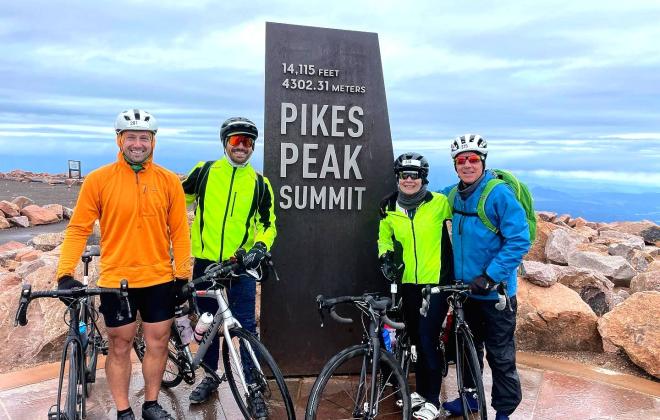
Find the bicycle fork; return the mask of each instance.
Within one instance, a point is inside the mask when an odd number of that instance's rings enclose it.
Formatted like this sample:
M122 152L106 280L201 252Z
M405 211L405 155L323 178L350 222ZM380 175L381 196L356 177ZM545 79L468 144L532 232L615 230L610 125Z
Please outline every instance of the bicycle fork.
M378 404L379 398L378 391L380 388L377 382L379 367L380 353L379 329L373 322L369 329L370 333L371 364L369 367L366 356L363 360L360 376L357 396L366 395L366 383L367 369L371 369L371 380L369 386L368 402L366 402L360 408L360 399L356 399L356 405L353 413L354 417L362 416L366 419L372 419L376 417L378 413Z

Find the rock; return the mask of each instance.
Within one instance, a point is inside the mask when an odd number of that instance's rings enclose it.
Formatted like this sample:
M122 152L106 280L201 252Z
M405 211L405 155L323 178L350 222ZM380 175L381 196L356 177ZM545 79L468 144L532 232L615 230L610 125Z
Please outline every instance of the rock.
M35 226L38 225L56 223L60 220L55 212L36 205L27 205L21 210L21 214L28 217L31 224Z
M557 274L557 281L573 290L586 302L598 317L610 311L615 305L615 299L613 290L614 284L603 275L594 271L577 269L573 267L554 266Z
M73 214L73 210L67 207L63 207L63 218L68 220L71 219L71 218Z
M579 226L572 230L576 233L590 240L597 237L598 236L598 232L597 230L592 228L585 225L583 226Z
M592 222L587 222L586 221L585 226L592 228L592 229L597 230L598 228L598 223Z
M19 262L23 262L36 260L42 253L41 251L29 248L25 248L23 249L18 251L16 255L15 260Z
M59 220L63 219L64 208L62 205L58 204L49 204L42 207L46 209L53 211L57 216Z
M644 240L647 244L652 245L659 246L660 238L660 228L657 226L652 226L640 232L640 235Z
M626 233L613 230L604 230L599 232L599 237L593 242L602 244L609 245L613 243L617 243L624 242L639 247L639 249L643 249L644 245L644 240L642 237Z
M655 258L660 256L660 247L654 246L647 246L645 249L645 250L650 256Z
M0 246L0 265L7 268L9 263L14 261L16 255L19 251L27 248L26 245L15 241L11 241Z
M22 263L16 268L15 273L21 277L22 279L26 279L26 277L37 270L45 265L45 258L39 258L32 261L27 261Z
M660 292L660 271L651 271L649 272L641 273L637 275L631 280L630 285L630 293L633 294L638 292L651 291L655 291Z
M30 223L28 217L24 216L18 216L7 219L11 224L12 224L19 227L26 227L26 228L30 226Z
M568 224L571 218L569 214L563 214L556 217L554 222L563 224L568 227L570 227Z
M579 218L572 219L568 225L574 228L577 228L586 226L587 221L583 218L581 217L577 217Z
M617 230L617 231L638 236L642 236L641 234L644 230L658 226L656 224L648 220L642 220L644 221L632 222L617 222L611 223L607 225L609 229Z
M554 263L565 265L568 263L568 257L569 253L573 252L577 244L586 242L588 240L580 235L573 232L569 229L556 229L549 234L546 244L545 251L547 260Z
M524 259L533 261L546 262L545 249L548 237L551 232L559 228L559 227L551 223L543 221L539 219L537 222L537 234L536 239L529 251L525 256Z
M630 297L630 293L625 289L620 288L622 289L615 290L615 292L613 295L613 305L614 307L619 305L624 302L624 301Z
M633 255L635 250L642 250L644 247L643 243L640 247L640 244L636 242L631 242L627 241L625 242L617 242L613 243L608 246L608 254L615 256L621 256L628 259Z
M538 211L536 212L537 218L537 220L552 223L556 217L558 213L543 211Z
M647 270L650 263L654 261L654 259L644 252L639 250L634 250L631 255L627 259L628 261L636 272L643 272Z
M602 351L602 344L597 329L597 317L588 305L572 290L562 284L556 283L549 287L543 288L532 284L522 278L519 282L517 296L518 306L516 336L518 350L573 351Z
M0 289L5 289L5 288L17 285L21 283L21 280L19 276L14 273L10 272L5 272L7 273L0 273ZM2 304L0 301L0 305ZM15 298L18 299L18 297Z
M637 292L624 302L598 320L598 330L603 338L603 341L623 349L632 361L654 377L660 378L660 292Z
M22 243L15 241L10 241L0 245L0 253L5 253L3 252L9 251L18 250L26 247L26 245Z
M36 249L42 251L51 251L63 242L65 234L65 230L60 232L48 233L37 235L31 239L30 243Z
M598 244L591 242L584 242L586 243L577 244L574 251L594 252L608 257L608 246L604 244Z
M636 274L631 265L623 257L615 256L603 255L593 252L576 251L570 254L568 260L569 265L578 268L597 271L601 273L611 280L617 285L628 285L630 280Z
M557 274L552 264L546 264L534 261L523 261L523 267L525 275L525 279L534 284L543 287L549 287L557 281Z
M20 215L20 209L16 204L6 201L7 200L4 200L0 201L0 211L7 217L15 217Z
M25 206L30 205L34 203L33 200L30 199L24 196L20 196L15 198L10 202L16 205L19 209L20 210L22 210Z
M10 223L4 216L0 215L0 229L6 229L11 227L11 225Z

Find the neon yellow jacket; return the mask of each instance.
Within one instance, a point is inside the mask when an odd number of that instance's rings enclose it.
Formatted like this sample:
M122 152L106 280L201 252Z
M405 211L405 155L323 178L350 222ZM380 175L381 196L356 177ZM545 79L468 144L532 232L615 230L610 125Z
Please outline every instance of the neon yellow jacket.
M449 235L444 222L452 217L451 209L448 203L446 196L438 193L428 192L421 204L419 205L411 218L396 203L398 191L383 200L381 204L381 218L379 228L378 250L380 257L388 251L394 251L397 263L403 262L405 266L402 278L402 283L435 284L451 280L453 276L453 259Z
M225 260L234 255L238 248L250 249L255 243L261 241L270 249L276 236L274 204L274 195L268 179L258 174L249 164L239 168L233 167L224 157L208 167L208 172L203 173L204 162L199 162L191 171L183 184L187 204L197 200L197 206L192 227L192 253L193 257L214 261ZM260 176L263 181L259 181Z

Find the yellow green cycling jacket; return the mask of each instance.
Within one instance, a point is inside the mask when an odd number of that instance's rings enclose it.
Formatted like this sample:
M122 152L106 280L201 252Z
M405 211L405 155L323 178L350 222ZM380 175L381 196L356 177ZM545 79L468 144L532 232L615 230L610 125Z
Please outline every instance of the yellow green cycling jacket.
M197 199L197 204L194 221L191 229L192 241L192 255L197 258L215 261L225 260L234 255L238 248L250 249L255 243L261 241L270 249L276 236L274 205L274 195L268 179L259 174L248 164L244 167L233 167L224 157L204 168L204 162L198 162L183 182L183 187L188 205Z
M397 263L403 262L405 266L402 278L402 283L426 284L436 284L448 282L453 279L453 258L449 234L444 222L452 217L451 209L445 195L429 191L411 218L401 207L397 206L398 191L381 201L380 213L381 217L379 228L378 250L380 257L389 250L394 252Z

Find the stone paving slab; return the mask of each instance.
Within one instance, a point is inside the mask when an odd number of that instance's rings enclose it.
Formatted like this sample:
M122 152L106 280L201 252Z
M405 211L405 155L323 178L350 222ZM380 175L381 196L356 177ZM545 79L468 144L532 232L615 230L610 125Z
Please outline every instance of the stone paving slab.
M569 362L557 363L543 358L518 357L528 364L518 364L523 390L523 401L511 418L516 420L593 419L603 420L610 419L660 419L660 383L624 375L617 379L614 373L600 372L596 369ZM0 420L10 420L44 418L56 398L57 379L52 379L58 372L59 364L52 364L17 373L0 375ZM194 386L183 383L171 390L162 390L158 401L178 419L226 419L233 420L242 418L226 383L222 384L216 399L201 405L190 405L187 398ZM107 387L104 370L100 369L88 405L88 419L115 419L116 413ZM296 407L296 414L299 419L303 418L308 395L315 378L287 379L288 386ZM139 364L134 364L129 394L132 407L137 413L143 401L142 380ZM443 401L456 398L455 372L451 369L443 383L441 397ZM484 373L484 382L489 405L492 380L487 367ZM489 407L488 418L494 418L495 412Z

